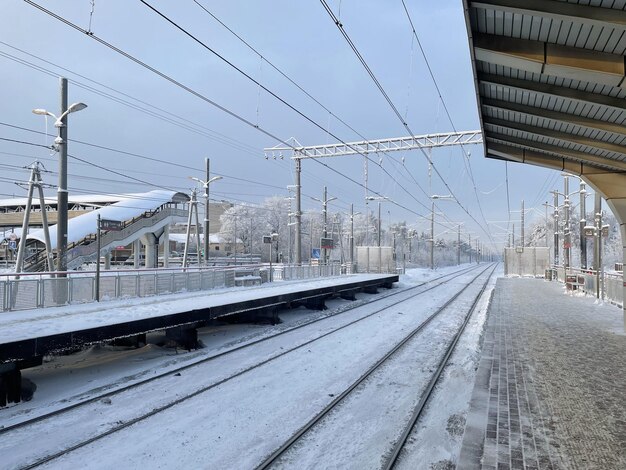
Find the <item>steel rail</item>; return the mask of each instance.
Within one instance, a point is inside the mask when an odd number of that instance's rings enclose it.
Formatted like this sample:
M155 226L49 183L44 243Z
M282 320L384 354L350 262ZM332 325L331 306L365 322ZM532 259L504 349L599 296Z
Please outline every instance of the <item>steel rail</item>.
M390 297L403 294L443 279L448 278L404 299L398 300L392 303L305 342L292 348L286 349L277 354L237 372L225 378L210 384L164 405L153 409L149 412L119 424L110 429L55 453L37 460L19 468L26 469L32 469L51 461L146 419L249 372L281 357L350 326L373 316L389 308L423 294L477 268L473 266L437 278L397 292L388 294L372 301L377 302L382 301ZM246 344L177 368L169 371L97 396L55 411L0 429L0 435L49 419L77 408L126 391L154 381L209 362L224 356L307 326L317 322L331 318L362 306L361 304L331 315L327 315L282 331L274 335L256 340Z
M94 402L117 394L122 392L188 369L197 365L202 364L266 341L309 325L350 311L364 305L365 304L357 301L357 305L351 305L346 308L334 313L328 314L282 330L274 334L258 339L210 356L200 358L199 360L187 363L179 367L157 375L153 375L143 380L132 383L89 398L53 411L27 419L11 425L0 427L0 436L12 430L41 421L62 414L80 406ZM366 303L382 301L387 298L414 290L452 275L461 275L476 268L472 267L450 273L399 291L385 294ZM271 306L278 306L283 304L281 303L270 305ZM300 300L307 300L309 297L304 297ZM244 313L244 311L234 313Z
M482 275L489 269L489 266L483 270L469 283L458 292L415 328L367 370L347 388L343 392L337 396L325 407L305 424L285 442L257 466L255 470L263 470L268 468L279 460L289 449L326 416L340 403L368 378L384 364L398 351L426 327L431 321L437 317L464 292Z
M422 414L428 401L432 395L435 386L439 380L446 366L451 355L455 349L457 344L478 304L479 301L482 297L495 268L494 268L474 300L461 326L448 346L436 370L414 409L411 417L401 435L399 440L395 444L389 457L382 468L385 470L389 470L393 468L398 460L401 452L407 441L418 420Z

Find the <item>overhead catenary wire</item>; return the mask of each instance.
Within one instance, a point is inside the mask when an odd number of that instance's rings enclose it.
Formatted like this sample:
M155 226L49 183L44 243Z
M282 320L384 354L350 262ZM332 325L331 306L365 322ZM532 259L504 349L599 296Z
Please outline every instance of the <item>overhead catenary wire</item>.
M418 36L411 16L407 7L405 0L401 0L406 15L411 27L414 38L415 38L432 80L437 92L439 99L443 106L445 112L452 127L454 132L458 132L438 83L424 49ZM471 165L469 158L469 154L465 149L465 148L461 143L461 149L465 157L463 160L473 185L474 192L481 216L484 222L486 223L486 219L484 215Z
M125 106L192 132L231 147L235 149L252 155L256 154L256 149L250 145L227 136L209 128L196 123L179 115L169 112L159 107L140 99L82 75L67 68L53 63L47 60L4 42L0 40L0 43L17 51L58 68L63 71L75 75L135 101L158 111L157 112L135 104L123 99L76 80L69 79L70 83L81 88ZM55 77L59 74L45 68L5 52L0 51L0 56L50 76ZM183 121L182 123L175 120L177 119ZM158 113L166 113L165 115Z
M325 127L307 115L291 104L279 95L271 90L249 74L195 36L145 0L138 0L143 4L167 22L187 36L202 47L214 55L267 93L300 116L323 132L327 134L371 161L370 157L355 148L340 138ZM420 204L424 205L414 197L412 193L407 190L403 186L399 185L407 194L416 200ZM333 169L337 173L345 177L346 175ZM348 178L352 181L360 185L362 183L357 183L353 178ZM295 150L293 145L287 145ZM383 169L387 174L387 170ZM329 168L328 165L323 165Z
M345 30L342 23L339 20L325 0L319 0L328 14L337 27L340 32L371 78L391 108L410 135L415 135L410 128L393 102L390 98L373 72ZM464 212L476 223L492 242L495 248L495 242L487 228L476 219L465 207L456 196L447 182L433 163L429 155L420 146L420 149L446 188Z
M25 2L52 17L101 44L155 74L174 85L182 89L205 102L213 106L248 126L256 129L272 139L296 151L295 147L259 125L257 125L227 108L221 105L163 72L153 67L96 35L88 32L81 27L61 16L51 11L31 0L24 0ZM328 165L318 162L328 168L345 178L364 188L363 184L358 182L341 172L333 168L329 168ZM421 217L422 215L390 199L389 202ZM325 128L306 116L306 119L313 123L323 131L326 132ZM333 134L329 133L332 137L345 144L345 142L337 137ZM302 112L287 104L299 114L305 116ZM352 149L357 153L366 156L356 149ZM257 84L262 86L257 80L251 79ZM371 193L381 196L377 191Z
M165 113L167 111L120 91L65 68L16 47L0 41L1 44L21 52L29 56L40 60L92 82L154 108ZM149 111L108 94L95 89L74 80L69 81L77 87L83 88L99 95L143 112L152 116L158 117L167 122L177 125L179 124L167 117L159 116ZM32 63L6 53L0 52L0 56L2 56L50 76L54 77L58 74ZM230 142L222 142L236 149L240 149L246 153L253 155L257 155L257 149L246 144L236 141L203 126L199 126L218 135L231 140L239 145L249 147L247 148L241 148ZM100 148L108 149L128 155L142 157L134 153L116 149L112 149L108 147L100 146ZM182 164L159 160L159 162L174 165L179 168L186 167L190 169L197 170ZM306 174L305 178L314 180L318 182L325 183L322 179ZM250 182L254 184L264 184L257 182L229 176L230 179L237 179ZM190 123L196 125L194 122L173 114L169 114ZM85 142L77 141L73 142L87 145L94 145ZM4 123L0 123L11 127L20 128L19 126L14 126ZM274 186L275 188L285 190L282 187ZM212 139L221 142L218 138ZM178 126L180 127L187 128L186 126ZM282 163L284 167L284 162L277 162ZM189 130L196 131L189 128Z
M348 128L362 139L367 140L365 136L331 110L294 80L286 73L271 61L255 48L247 41L226 24L213 13L199 2L194 0L197 5L253 52L293 85L323 109L331 116ZM385 170L381 164L373 160L368 158L368 160L377 166L387 174L390 178L394 179L389 172ZM412 180L425 195L426 193L413 177ZM415 201L427 209L429 208L416 199ZM326 132L327 135L331 135L327 125ZM407 173L412 176L404 166ZM388 156L388 152L383 152ZM394 163L394 167L398 171Z
M67 139L71 142L121 154L145 160L172 166L191 170L196 172L205 170L199 168L144 155L110 147L73 139ZM235 180L239 180L243 182L269 187L276 189L284 190L283 187L269 184L218 172L213 172L213 174ZM0 125L28 132L44 135L44 132L36 130L1 122ZM45 145L10 139L0 138L0 140L4 140L47 148L51 148Z
M108 168L98 165L76 156L68 155L84 165L98 168L104 171L118 175L128 179L129 178L140 184L146 185L157 188L171 190L175 190L175 188L169 188L137 178L129 177L122 173L123 169ZM259 182L226 174L222 173L213 172L213 174L225 177L225 178L242 181L247 183L251 183L284 191L285 188L278 186ZM18 143L37 146L50 149L47 145L37 144L25 141L8 139ZM10 127L31 132L45 134L42 132L17 126L6 124ZM56 161L54 158L42 158L34 156L21 155L22 157L34 159ZM153 173L146 173L152 176L167 176ZM53 173L49 170L41 170L49 173ZM304 192L304 196L313 197ZM71 175L75 177L81 177L81 175ZM198 171L200 170L191 167L189 168ZM163 163L171 163L164 160ZM5 124L0 122L0 126ZM125 183L118 180L119 183ZM343 201L346 205L349 203ZM272 197L268 195L266 197Z

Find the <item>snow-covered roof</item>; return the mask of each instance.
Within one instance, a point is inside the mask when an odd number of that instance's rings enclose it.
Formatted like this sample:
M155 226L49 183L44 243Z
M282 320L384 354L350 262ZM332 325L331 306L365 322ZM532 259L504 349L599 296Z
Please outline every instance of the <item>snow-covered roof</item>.
M156 209L169 202L182 202L188 200L188 196L179 192L163 190L156 190L144 193L129 194L115 203L73 218L68 221L68 244L79 241L89 235L96 233L98 214L103 219L122 221L127 221L139 216L148 211ZM45 244L43 228L30 232L27 238L38 240ZM56 224L49 229L51 245L56 247L57 241Z
M103 195L70 195L67 202L70 204L109 204L118 202L125 198L134 195L132 194L112 195ZM0 199L0 207L15 207L26 206L27 202L27 198L19 197L20 198ZM46 196L44 199L45 203L54 206L57 204L57 198ZM39 197L33 197L32 206L39 207Z

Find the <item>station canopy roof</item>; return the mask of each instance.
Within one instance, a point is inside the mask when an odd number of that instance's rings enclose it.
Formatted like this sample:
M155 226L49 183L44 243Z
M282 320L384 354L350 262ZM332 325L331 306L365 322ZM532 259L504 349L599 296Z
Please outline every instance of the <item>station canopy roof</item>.
M626 51L626 0L495 0L475 1L463 0L479 111L484 138L485 155L492 158L537 164L562 169L582 169L584 165L606 170L622 172L626 170L626 71L624 55Z

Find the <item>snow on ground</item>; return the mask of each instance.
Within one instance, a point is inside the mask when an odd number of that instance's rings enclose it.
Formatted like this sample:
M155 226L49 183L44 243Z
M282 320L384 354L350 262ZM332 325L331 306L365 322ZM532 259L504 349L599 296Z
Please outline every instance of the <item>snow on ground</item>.
M270 335L296 324L331 314L353 303L342 299L327 300L328 311L318 312L301 308L278 312L283 323L275 326L247 324L217 324L199 330L199 338L205 346L203 350L190 352L173 350L155 345L155 337L151 338L152 343L140 348L131 348L96 345L78 353L68 355L46 357L44 365L25 370L23 376L33 381L38 388L31 402L17 404L0 410L0 426L21 419L38 415L61 407L69 402L81 400L101 389L113 389L153 374L155 370L164 371L266 336ZM416 269L402 277L401 288L406 288L433 277L432 271L424 269ZM155 299L187 299L218 292L210 293L178 294L153 298L134 299L133 305L154 305ZM378 295L357 294L357 303L365 303L386 293ZM459 269L451 267L438 271L437 276ZM27 312L14 312L16 317L28 317ZM3 314L4 325L9 320ZM98 310L93 310L91 314L98 314ZM37 316L44 310L37 310ZM103 304L94 304L100 308Z
M96 393L99 389L121 384L178 366L183 362L190 361L272 333L277 329L328 313L297 309L280 314L285 324L272 327L255 325L216 325L200 331L200 338L207 345L206 349L189 353L181 353L152 344L140 349L129 349L100 346L69 356L51 358L42 366L24 372L25 376L35 381L39 387L32 402L20 404L0 411L0 426L61 406L66 400L70 401ZM388 348L391 335L408 326L394 314L392 323L377 315L357 332L350 333L343 341L329 340L318 350L299 353L299 359L284 361L290 368L290 372L270 365L251 382L243 377L230 384L224 401L222 386L213 390L215 402L209 422L215 423L216 415L224 421L225 431L234 432L241 422L227 414L235 411L239 417L239 407L247 398L235 398L237 393L257 398L247 403L246 416L258 416L259 399L266 404L265 412L271 415L283 400L279 385L285 382L298 384L294 408L300 411L297 420L291 410L284 418L294 426L325 396L318 388L337 390L352 376L337 366L352 364L348 369L353 375L361 370L363 361L371 360L372 350ZM155 405L155 399L169 400L172 396L184 393L180 385L198 387L200 381L210 383L278 350L293 346L298 340L289 334L272 341L269 350L243 354L227 359L225 365L211 363L204 372L173 379L172 384L148 392L140 398L133 391L128 398L116 398L113 406L98 401L99 411L84 412L78 423L101 422L102 427L119 419L125 419ZM206 292L125 301L115 307L118 312L124 309L123 303L128 302L131 311L148 305L154 310L167 311L171 304L183 305L190 302L197 309L197 297L208 297ZM190 417L176 406L160 421L153 425L155 429L167 428L167 422L181 421L179 431L166 431L185 437L196 426L202 426L201 420ZM411 270L401 277L400 288L409 287L449 272L458 271L458 266L433 271L423 269ZM264 427L247 421L245 434L253 438L252 447L260 450L270 448L262 437L275 428L280 430L284 424L279 420ZM229 439L214 434L222 428L213 426L210 439L203 443L212 447L221 441L226 450L236 444L241 428ZM55 429L74 425L55 420L37 434L51 438L52 449L55 444ZM122 461L142 454L136 452L141 441L151 442L149 437L140 432L138 445L129 447ZM226 452L224 459L233 468L240 468L241 448L238 452ZM196 447L200 459L206 458L206 453L195 445L196 437L176 445ZM251 289L234 289L229 294L230 299L246 297ZM194 415L193 407L207 399L203 393L193 404L186 405L189 416ZM350 302L335 300L329 303L330 308L340 309ZM340 346L345 347L338 363L328 355L336 352ZM98 314L102 313L83 305L76 309L83 313ZM15 455L33 455L32 443ZM428 303L421 302L418 308L432 307L437 297L429 297ZM78 427L76 439L85 438L85 430ZM375 297L359 294L362 303ZM158 467L167 454L153 460ZM355 313L350 312L340 321L348 321ZM319 379L310 383L314 368ZM60 322L65 320L52 315L50 321ZM103 450L98 447L91 451L100 456ZM177 459L169 464L178 467L181 463ZM153 443L156 458L159 444ZM29 312L11 312L27 316ZM190 466L199 464L191 458ZM330 328L327 323L341 320L320 322ZM133 441L138 438L133 431Z
M246 300L289 293L302 290L313 289L375 278L381 276L370 274L357 274L332 278L322 278L305 281L284 281L252 287L231 288L180 294L175 294L138 298L131 298L99 303L82 304L0 313L0 343L4 343L46 335L56 334L136 320L161 316L185 311L196 310Z
M385 464L384 459L407 421L451 340L455 334L480 287L474 286L464 292L445 313L437 317L362 384L320 423L279 462L277 468L330 468L339 464L361 469L379 469ZM399 314L407 314L411 304L406 303ZM409 468L429 468L415 465ZM484 283L489 273L482 277Z
M153 468L251 468L299 427L306 420L332 399L329 394L338 394L407 332L452 294L449 284L428 292L428 296L384 311L243 375L228 381L118 433L114 434L51 464L50 468L67 468L79 465L83 468L110 468L120 465L133 467L147 465ZM338 325L381 307L367 305L360 308L256 345L253 354L249 351L239 351L210 363L167 378L112 398L112 402L100 401L14 435L6 435L0 445L0 453L14 459L7 463L12 466L81 440L107 429L119 421L125 421L203 386L209 386L248 366L333 329ZM45 436L33 450L31 435ZM461 285L463 278L453 281L453 285Z
M461 449L465 422L481 354L482 340L490 299L498 277L504 275L501 264L496 270L472 317L468 323L464 334L460 339L439 382L436 387L423 415L409 438L405 450L401 455L395 468L402 469L430 468L434 470L456 468L456 461Z

